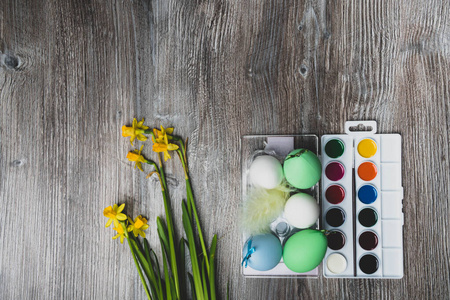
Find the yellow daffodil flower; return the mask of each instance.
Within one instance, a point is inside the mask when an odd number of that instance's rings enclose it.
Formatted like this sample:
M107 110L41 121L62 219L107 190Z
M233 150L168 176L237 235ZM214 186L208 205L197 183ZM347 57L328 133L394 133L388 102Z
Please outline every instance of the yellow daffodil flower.
M132 127L122 126L122 136L125 137L130 137L130 142L133 147L133 142L135 138L136 138L141 141L146 141L147 137L143 135L146 129L150 128L149 127L143 125L144 121L144 117L140 122L137 122L136 118L133 119Z
M134 161L135 163L135 167L136 169L136 165L139 169L139 170L144 171L142 167L141 163L148 163L149 161L144 158L141 154L143 148L143 144L140 149L140 150L135 149L135 150L129 152L126 157L127 157L129 161Z
M120 237L120 241L122 244L125 237L125 235L123 227L119 224L120 225L116 228L117 227L112 228L119 233L113 237L112 238L112 239L116 239Z
M173 151L179 149L178 145L167 142L169 141L170 134L172 134L174 129L173 128L169 128L165 129L161 125L161 130L153 129L154 134L156 138L154 140L152 136L152 138L154 143L152 149L155 152L162 152L164 155L164 161L166 161L171 158L171 157L168 151Z
M154 152L163 152L164 156L164 161L166 161L171 158L171 157L168 151L178 150L178 146L174 144L156 143L155 143L152 148Z
M129 232L133 231L134 236L137 237L139 235L144 238L146 237L144 230L148 229L149 225L147 225L147 219L143 218L140 214L134 221L134 223L130 217L128 217L128 220L130 225L128 225L127 230Z
M128 218L125 214L121 213L123 210L125 206L125 204L123 204L119 206L116 205L118 204L114 204L113 207L109 206L110 207L105 208L103 213L105 217L110 218L107 222L105 227L109 227L114 220L114 226L118 228L119 227L120 227L119 221L124 221Z
M169 138L173 138L169 135L173 134L174 128L167 128L165 129L161 124L161 130L159 130L155 128L154 127L153 132L156 138L156 142L166 141L167 142Z

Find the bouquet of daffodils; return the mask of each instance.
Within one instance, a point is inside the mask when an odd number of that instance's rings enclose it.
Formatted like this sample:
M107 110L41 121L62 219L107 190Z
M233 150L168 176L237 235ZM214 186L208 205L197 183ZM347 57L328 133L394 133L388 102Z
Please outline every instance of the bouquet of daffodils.
M113 229L118 233L112 239L120 238L121 243L126 239L148 299L188 299L187 292L186 277L191 285L192 299L216 299L215 286L215 266L214 262L217 239L217 235L213 237L210 248L205 243L195 203L190 181L185 144L182 138L173 135L173 128L150 129L144 125L144 119L138 123L135 118L131 127L122 126L122 135L129 138L132 146L135 139L145 142L149 138L145 135L150 135L153 143L152 151L157 153L158 164L146 158L141 154L143 147L129 152L127 156L128 160L135 162L135 167L144 172L142 164L149 164L152 169L147 178L155 174L159 177L165 211L165 221L158 216L156 223L162 254L162 271L156 255L146 239L145 230L149 227L147 219L139 215L134 220L123 212L126 204L109 206L103 212L105 217L109 218L106 224L106 228L114 223ZM182 202L182 220L185 236L177 242L174 237L174 224L171 206L168 196L167 185L161 156L161 152L165 161L171 158L170 152L176 152L181 162L184 172L186 183L186 200ZM190 271L185 269L185 251L187 247L192 267Z

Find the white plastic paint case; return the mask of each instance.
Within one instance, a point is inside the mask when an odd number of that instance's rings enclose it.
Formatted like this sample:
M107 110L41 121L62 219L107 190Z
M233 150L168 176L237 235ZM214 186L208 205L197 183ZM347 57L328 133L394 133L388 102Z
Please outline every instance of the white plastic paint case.
M403 215L402 208L403 190L401 178L401 136L397 134L376 134L376 121L350 121L345 124L346 135L324 135L321 139L322 179L321 194L322 220L323 228L327 230L339 230L346 236L346 242L341 249L334 250L329 247L324 259L323 271L324 277L343 278L403 278L403 241L402 237L403 225ZM345 191L345 198L340 204L331 204L326 197L327 189L333 185L341 185ZM334 181L327 177L325 170L329 162L338 162L344 166L345 173L342 179ZM326 221L327 212L333 208L339 208L345 212L345 220L343 224L337 227L332 226ZM346 260L347 264L345 269L334 273L328 268L328 258L335 253L342 255ZM325 150L326 144L332 140L340 140L345 145L343 154L335 158L329 156ZM376 143L376 152L369 157L364 157L359 153L358 146L364 140L370 140ZM359 219L359 215L363 209L376 213L377 217L376 223L370 226L363 226ZM365 166L376 166L377 171L374 178L363 180L358 171L360 167L365 162ZM359 197L359 191L363 188L361 198L365 195L363 191L367 190L371 191L376 190L377 194L376 199L370 203L363 203ZM366 128L371 127L370 131L354 131L350 129L361 125ZM374 262L378 262L378 266L375 268ZM330 263L330 268L336 267ZM336 255L330 259L336 259Z

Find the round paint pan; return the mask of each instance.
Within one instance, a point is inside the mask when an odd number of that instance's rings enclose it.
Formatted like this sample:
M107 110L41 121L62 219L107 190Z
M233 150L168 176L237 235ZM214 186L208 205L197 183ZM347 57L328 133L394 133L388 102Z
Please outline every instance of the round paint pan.
M325 153L331 158L336 158L341 157L345 150L345 146L343 142L339 139L332 139L328 141L325 146Z
M378 215L376 211L372 208L368 207L361 210L358 215L358 220L361 225L365 227L371 227L375 225L378 221Z
M327 223L331 226L334 227L338 227L342 225L345 221L345 214L343 210L339 208L333 208L329 210L328 211L325 218Z
M366 181L370 181L374 179L377 175L378 170L377 169L376 165L372 162L364 162L358 166L358 175L362 180Z
M375 202L378 197L378 192L376 188L372 185L368 184L361 186L359 190L358 191L358 198L362 203L366 204L370 204L374 202Z
M345 271L347 267L347 261L345 257L342 254L338 253L334 253L330 255L329 255L327 259L327 269L331 272L335 274L339 274Z
M335 205L339 204L344 200L345 196L345 191L343 187L339 185L330 185L325 192L325 197L328 202Z
M333 250L339 250L343 248L345 244L346 240L345 236L341 231L335 230L330 232L327 235L327 239L328 247Z
M335 161L328 164L325 169L325 174L328 179L332 181L337 181L343 178L345 173L345 169L343 165L339 162L338 162Z
M379 239L375 232L370 231L366 231L362 233L361 233L358 240L360 246L365 250L369 251L373 250L377 247Z
M362 256L359 261L359 266L360 270L366 274L370 274L369 275L374 273L378 270L379 266L379 261L377 257L375 255L371 254L367 254L363 256Z
M377 145L375 141L369 138L367 138L360 141L357 147L357 152L358 150L359 155L365 158L369 158L375 155L377 151Z

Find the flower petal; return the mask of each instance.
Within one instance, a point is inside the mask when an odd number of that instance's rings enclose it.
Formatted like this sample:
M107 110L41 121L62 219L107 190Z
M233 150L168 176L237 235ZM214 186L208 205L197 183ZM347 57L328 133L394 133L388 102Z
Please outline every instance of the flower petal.
M146 141L148 138L142 134L140 133L137 134L137 139L141 141Z
M149 128L148 126L143 125L144 121L144 118L137 124L138 128L143 129L145 130Z
M123 204L119 206L116 212L118 213L122 212L125 207L125 203L123 203Z
M107 222L105 226L105 227L109 227L113 221L113 218L110 218Z
M136 136L133 135L130 139L130 143L132 147L133 145L134 147L133 142L136 137Z
M168 151L164 151L164 161L166 161L171 158L170 153L169 155Z
M107 215L113 211L111 210L113 210L111 206L109 206L105 208L103 212L103 213L105 217L110 217Z
M167 147L168 150L171 151L177 150L179 148L178 145L174 144L168 144Z
M166 133L170 135L171 134L173 133L174 129L175 128L166 128Z
M116 217L117 217L117 219L121 221L125 221L127 218L127 216L126 215L122 213L118 213Z
M126 158L128 158L129 161L138 161L139 157L139 155L135 153L130 151L127 155Z
M128 127L124 125L122 127L122 136L124 137L133 136L134 134L134 129L132 127Z
M155 152L163 152L167 150L167 145L163 143L157 143L153 144L152 150Z
M135 228L140 228L145 224L141 218L137 217L135 220Z

